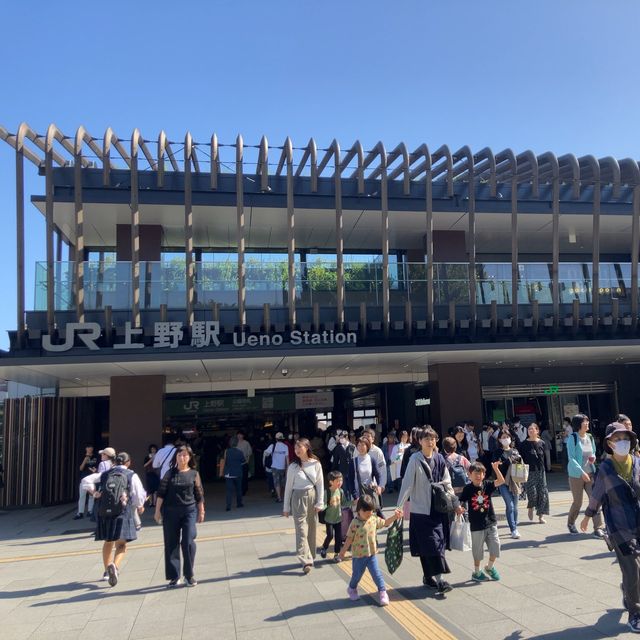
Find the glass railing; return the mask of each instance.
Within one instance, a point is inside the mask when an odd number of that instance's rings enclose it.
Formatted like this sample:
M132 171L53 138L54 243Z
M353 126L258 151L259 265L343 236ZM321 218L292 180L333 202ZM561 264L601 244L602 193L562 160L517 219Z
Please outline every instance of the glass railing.
M84 262L84 305L86 310L98 310L110 305L114 310L131 308L131 262ZM160 262L140 262L140 309L157 309L163 304L171 308L184 308L186 290L185 261L175 260ZM234 262L194 262L194 290L196 306L209 306L214 302L227 307L238 306L238 264ZM245 264L246 303L248 307L259 307L266 303L276 306L287 306L290 295L287 262L255 262L248 260ZM335 262L316 261L307 263L295 262L293 295L300 306L335 306L337 302L337 266ZM383 298L383 268L381 263L344 262L344 297L346 306L357 306L363 302L371 307L381 306ZM425 263L394 263L388 266L390 304L426 305L427 267ZM433 297L435 305L469 304L469 266L465 263L433 263ZM501 305L512 304L511 263L477 263L476 268L476 300L478 305L490 305L494 300ZM520 263L518 267L517 304L529 304L536 299L541 304L552 304L551 264L543 263ZM560 303L569 304L576 300L587 305L593 301L592 265L588 263L561 263L559 269ZM625 299L630 295L631 265L627 263L601 263L600 268L599 291L602 300ZM54 267L54 303L57 310L71 310L74 306L74 262L55 262ZM34 310L46 310L47 274L46 263L40 262L36 264Z

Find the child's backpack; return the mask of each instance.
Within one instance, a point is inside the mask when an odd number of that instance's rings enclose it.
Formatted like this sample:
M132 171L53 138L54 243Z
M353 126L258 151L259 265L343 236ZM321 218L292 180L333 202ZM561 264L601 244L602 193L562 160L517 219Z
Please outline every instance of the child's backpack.
M108 471L105 479L102 484L102 488L98 512L101 517L116 517L122 514L128 501L130 480L133 472L126 469L118 468L113 468Z
M447 459L447 465L451 478L452 487L457 488L461 488L470 482L467 472L461 461L462 456L458 454L454 461Z

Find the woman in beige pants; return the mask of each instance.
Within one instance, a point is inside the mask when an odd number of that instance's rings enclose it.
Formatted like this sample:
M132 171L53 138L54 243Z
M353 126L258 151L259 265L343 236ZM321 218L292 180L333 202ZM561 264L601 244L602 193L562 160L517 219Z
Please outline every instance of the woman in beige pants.
M283 515L287 517L292 516L294 520L297 556L303 567L303 571L306 575L311 571L316 553L316 535L317 513L324 509L324 485L322 468L318 459L313 453L308 439L302 438L296 442L294 447L295 455L287 471L285 490L283 504Z

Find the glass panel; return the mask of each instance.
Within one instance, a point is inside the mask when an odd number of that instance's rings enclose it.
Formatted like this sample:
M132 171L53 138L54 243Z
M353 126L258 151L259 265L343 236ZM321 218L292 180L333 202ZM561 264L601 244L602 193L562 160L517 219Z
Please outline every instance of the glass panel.
M434 263L434 304L447 304L453 301L457 304L469 304L469 268L467 263Z
M195 264L195 287L198 304L208 306L215 302L224 307L237 307L238 297L237 259L217 262L203 262Z
M84 262L85 310L100 310L109 305L115 310L125 310L131 307L131 262L116 262L114 254L105 254L105 260ZM140 309L158 309L162 303L172 308L185 308L185 256L176 254L171 260L140 263ZM254 254L248 256L246 264L246 306L261 306L265 303L285 307L288 303L287 255L283 254ZM214 302L229 307L237 307L237 255L229 253L226 260L217 259L194 264L196 304L206 306ZM323 306L335 306L337 302L337 283L336 262L314 255L307 263L295 262L295 294L298 305L309 307L316 302ZM357 307L362 301L372 307L382 305L382 264L375 255L374 260L344 262L345 304ZM390 303L397 306L408 301L415 305L426 305L426 264L399 262L394 258L389 265ZM434 263L434 304L469 304L468 263ZM511 263L479 263L476 267L478 305L489 304L494 300L499 304L511 304ZM520 263L518 267L518 304L530 304L534 299L543 304L552 304L551 264L546 263ZM584 304L591 304L592 268L591 263L561 263L559 267L560 303L570 303L575 299ZM599 289L603 300L614 298L628 300L631 281L631 265L627 263L601 263ZM72 310L74 306L74 262L54 262L55 309L59 311ZM35 271L34 310L46 311L46 262L37 262Z

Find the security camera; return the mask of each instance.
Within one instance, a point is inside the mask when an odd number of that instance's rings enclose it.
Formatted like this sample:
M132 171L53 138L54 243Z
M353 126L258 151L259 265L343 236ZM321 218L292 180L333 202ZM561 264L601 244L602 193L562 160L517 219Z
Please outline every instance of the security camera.
M282 376L286 377L289 373L288 369L286 368L282 368L281 372Z

